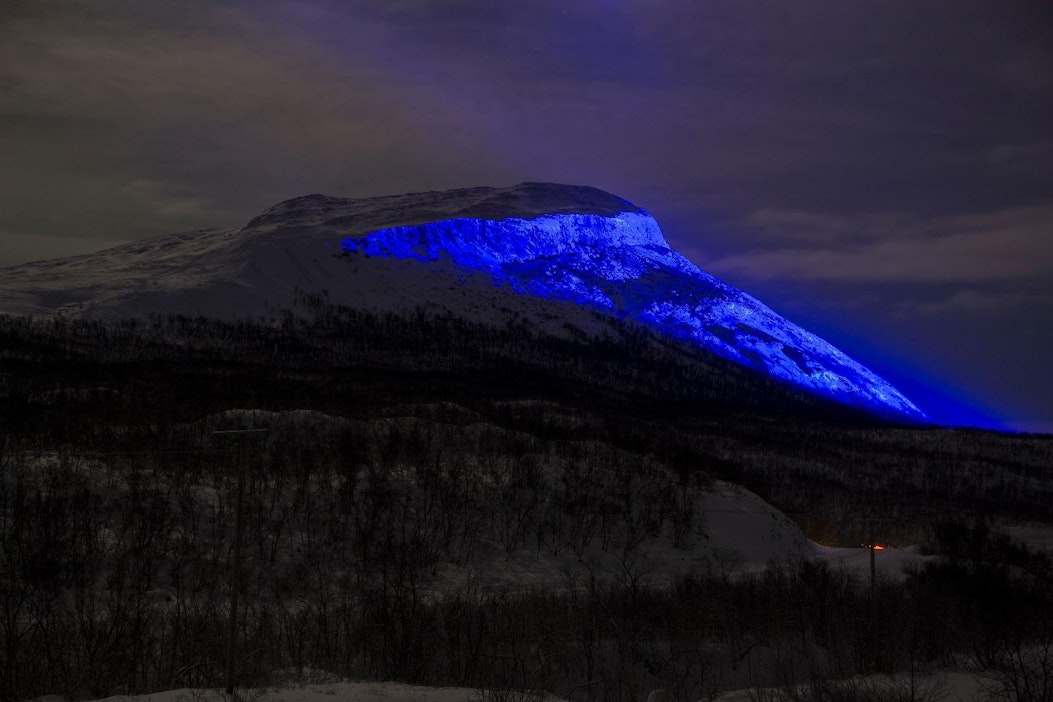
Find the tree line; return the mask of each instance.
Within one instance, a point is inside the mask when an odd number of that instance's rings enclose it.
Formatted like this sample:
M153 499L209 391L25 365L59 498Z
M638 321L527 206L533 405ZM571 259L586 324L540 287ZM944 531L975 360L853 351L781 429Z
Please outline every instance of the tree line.
M805 681L819 698L835 679L858 673L923 670L969 655L998 673L1010 699L1041 699L1050 650L1049 566L1046 557L1000 537L1002 522L1053 522L1053 442L1047 437L894 425L811 398L699 352L614 323L606 335L552 337L521 321L497 327L429 314L372 315L304 297L310 315L289 315L278 323L172 318L109 325L90 321L0 317L0 698L18 700L56 691L73 699L219 684L234 527L232 496L239 471L246 470L245 615L240 627L239 681L265 685L282 671L321 668L339 675L474 687L520 696L544 689L576 699L637 699L659 686L693 700L733 687L781 685L788 700ZM831 544L860 545L876 522L887 543L928 543L940 563L877 586L807 561L734 576L721 564L665 583L649 580L642 555L658 536L685 552L705 537L706 521L696 502L714 478L743 484L792 516L813 538ZM524 553L563 560L565 571L546 587L511 587L477 565ZM233 438L212 432L255 424L269 427L263 438Z

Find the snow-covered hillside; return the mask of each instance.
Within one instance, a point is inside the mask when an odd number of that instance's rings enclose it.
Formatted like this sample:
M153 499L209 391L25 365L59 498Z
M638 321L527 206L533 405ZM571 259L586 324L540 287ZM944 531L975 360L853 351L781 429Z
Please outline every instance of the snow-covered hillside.
M377 311L410 311L420 308L486 321L499 307L538 320L556 332L568 323L589 333L584 310L643 325L822 396L898 419L922 422L926 415L888 382L820 338L785 319L753 297L705 273L668 246L656 221L639 207L595 188L526 183L508 188L476 188L355 200L313 195L287 201L270 208L240 229L205 230L134 243L86 256L27 264L0 271L0 312L37 315L60 314L107 319L173 314L224 318L275 317L295 307L304 294L323 295L328 302Z

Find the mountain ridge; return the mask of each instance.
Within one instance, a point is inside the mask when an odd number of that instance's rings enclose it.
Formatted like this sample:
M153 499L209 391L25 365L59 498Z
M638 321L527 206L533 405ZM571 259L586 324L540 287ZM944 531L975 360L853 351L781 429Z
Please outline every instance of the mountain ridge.
M480 218L489 219L513 217L530 218L546 214L592 214L612 216L621 212L644 212L640 208L626 200L594 187L531 182L524 182L513 186L501 188L485 186L437 191L429 191L364 198L343 198L316 193L288 199L268 208L247 223L244 228L252 229L278 221L287 224L312 213L316 215L309 223L316 226L320 223L317 215L333 213L339 206L346 211L324 223L335 225L358 224L368 220L363 215L376 213L375 218L386 218L389 226L401 219L407 224L432 220L438 216L445 218Z

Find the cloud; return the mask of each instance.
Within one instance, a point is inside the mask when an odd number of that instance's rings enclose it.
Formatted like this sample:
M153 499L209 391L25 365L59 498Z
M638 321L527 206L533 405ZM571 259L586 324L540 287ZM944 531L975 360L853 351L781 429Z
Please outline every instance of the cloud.
M202 198L177 194L175 187L157 180L147 179L136 179L125 186L124 191L131 197L163 217L203 217L209 210L208 201Z
M236 126L250 132L263 128L274 137L294 136L307 130L295 128L307 109L344 107L355 101L360 111L345 115L344 124L352 126L354 114L372 118L360 84L353 84L311 46L298 37L286 35L249 15L229 12L210 14L215 23L208 32L185 34L177 28L156 26L147 18L123 24L98 21L74 25L52 17L26 19L0 47L0 78L9 89L6 110L91 123L98 129L139 124L137 131L155 135L174 126L205 122L209 128ZM333 91L336 86L355 94L355 100L345 92Z
M995 212L925 219L892 215L837 216L794 212L755 212L743 219L742 226L761 230L759 237L772 242L773 246L705 261L705 267L713 273L748 280L840 281L858 283L971 283L1053 277L1053 248L1049 244L1053 231L1053 206L1012 208ZM778 231L783 232L783 245L779 247Z
M486 157L457 142L471 140L471 134L456 134L465 127L438 106L421 100L420 71L398 70L391 61L413 50L384 35L384 27L314 5L315 15L306 8L278 3L197 5L175 12L160 4L114 3L123 9L110 15L43 13L12 19L0 47L0 120L17 123L24 135L80 132L83 137L69 148L84 159L107 158L106 169L125 168L125 178L201 181L200 176L226 184L256 180L345 180L364 183L450 168L449 155ZM173 171L166 177L158 169L164 165Z
M1001 171L1026 175L1041 176L1045 178L1047 183L1053 178L1053 139L1044 139L1035 141L1020 143L1004 143L991 146L987 152L987 158L990 164Z
M1046 47L1027 47L1007 56L986 71L986 75L1001 83L1010 89L1040 94L1048 94L1053 88L1053 53Z
M940 316L955 315L976 318L993 315L1004 315L1008 309L1023 311L1027 316L1047 315L1053 312L1053 290L1020 289L1016 287L1007 288L1000 285L997 289L984 289L970 288L952 291L949 295L943 296L936 299L902 302L897 305L897 311L902 314Z

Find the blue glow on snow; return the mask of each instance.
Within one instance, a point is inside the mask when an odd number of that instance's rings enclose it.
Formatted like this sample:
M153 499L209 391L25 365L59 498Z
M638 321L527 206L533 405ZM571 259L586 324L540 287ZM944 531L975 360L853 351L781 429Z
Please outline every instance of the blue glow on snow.
M360 237L342 239L341 246L348 253L432 262L443 260L489 275L495 286L508 286L517 293L580 304L625 320L643 324L663 334L690 341L721 356L807 390L880 415L911 421L926 421L926 414L893 386L822 339L783 318L751 296L711 276L669 248L655 220L644 212L623 212L613 217L577 214L545 215L531 219L508 218L499 220L462 218L378 230Z

